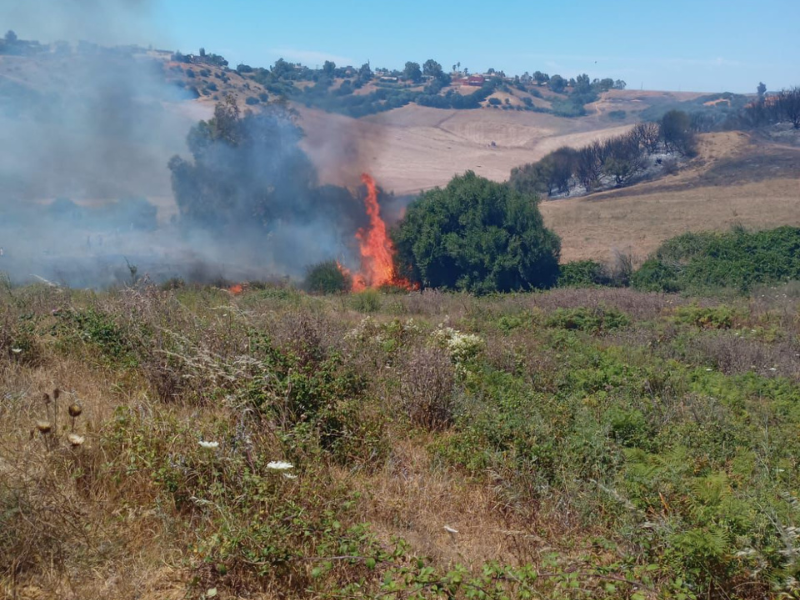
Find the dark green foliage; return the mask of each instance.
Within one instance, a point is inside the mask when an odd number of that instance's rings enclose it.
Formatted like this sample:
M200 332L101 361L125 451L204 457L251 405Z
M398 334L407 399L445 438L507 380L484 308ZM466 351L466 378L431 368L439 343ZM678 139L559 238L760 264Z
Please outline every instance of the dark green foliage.
M551 90L556 93L560 93L564 91L566 87L567 83L560 75L556 74L549 78L548 84Z
M623 110L615 110L607 112L607 116L612 120L621 121L625 120L627 116L627 112Z
M782 227L777 229L750 233L741 228L737 228L727 233L688 233L669 240L634 274L632 284L637 289L657 291L699 290L705 288L732 288L745 291L757 285L778 283L800 278L800 228Z
M553 285L558 275L558 258L560 251L560 241L557 236L545 228L535 200L508 187L467 172L464 176L455 177L444 189L438 188L424 193L409 206L405 217L392 234L397 250L397 264L400 275L423 286L465 290L477 293L531 289Z
M348 291L351 287L351 283L341 270L335 261L326 261L309 268L305 281L305 288L312 292L328 294Z
M716 307L700 307L696 305L677 307L674 314L677 321L684 323L693 325L702 329L730 329L734 324L735 314L733 310L726 306Z
M612 280L603 264L590 260L583 260L581 261L571 261L560 266L559 278L557 283L558 287L585 287L610 285Z
M408 80L416 83L420 82L422 78L422 71L418 63L408 61L410 62L406 62L405 67L403 73L403 77Z
M633 275L631 283L632 287L641 291L645 291L676 292L680 290L680 286L678 282L679 271L678 267L674 265L670 265L655 259L647 259L642 265Z
M630 320L625 314L614 308L599 308L594 310L583 308L568 309L559 308L552 313L546 322L547 326L557 328L569 330L577 330L595 333L602 331L611 330L630 325Z

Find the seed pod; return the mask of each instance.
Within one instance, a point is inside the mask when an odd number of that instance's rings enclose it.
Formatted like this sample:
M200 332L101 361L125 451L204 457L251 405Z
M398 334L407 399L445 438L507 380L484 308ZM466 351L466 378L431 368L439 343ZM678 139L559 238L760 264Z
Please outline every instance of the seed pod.
M54 400L58 400L60 396L60 390L59 388L55 388L53 392L53 396Z
M52 424L48 421L39 420L36 424L37 428L41 434L46 435L50 433L52 429Z
M82 414L82 407L80 403L74 401L68 408L68 413L72 418L76 418Z
M72 433L68 435L68 440L73 447L77 447L83 444L85 440L85 437Z

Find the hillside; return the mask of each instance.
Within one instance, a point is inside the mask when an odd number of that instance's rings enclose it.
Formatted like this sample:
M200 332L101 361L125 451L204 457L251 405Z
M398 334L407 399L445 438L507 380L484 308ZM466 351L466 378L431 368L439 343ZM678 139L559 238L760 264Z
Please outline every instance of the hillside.
M469 170L496 181L505 181L512 167L540 158L548 152L564 145L578 146L624 132L628 127L594 116L577 119L571 119L540 113L494 110L456 111L408 105L385 113L358 119L300 108L300 122L307 135L304 146L320 168L321 179L327 183L348 184L362 170L368 170L384 188L403 195L446 184L454 175Z
M800 224L800 148L791 145L798 135L783 127L780 131L751 134L732 132L704 134L700 136L699 156L674 176L580 198L570 198L542 203L541 210L547 224L562 237L562 261L589 259L611 261L616 252L631 254L636 262L640 262L664 240L688 231L725 230L736 224L758 229L778 226Z
M401 91L420 92L422 86L383 83L375 77L364 84L355 84L353 68L338 68L316 97L303 91L320 83L299 78L317 77L319 73L285 63L269 69L229 68L221 56L189 56L133 47L111 49L85 45L69 51L55 47L26 54L0 54L0 113L8 116L0 140L17 148L6 167L10 176L4 193L46 202L65 196L84 204L99 204L124 197L143 196L158 207L162 224L177 213L166 163L171 155L186 152L185 137L192 123L211 116L214 104L226 94L235 94L241 109L258 111L263 102L276 100L276 92L292 88L288 101L297 111L305 136L302 145L316 166L322 183L354 186L363 170L372 174L380 186L401 196L447 184L453 175L469 170L496 181L506 181L512 168L535 161L562 146L578 147L623 133L636 122L674 108L706 111L712 121L724 118L729 108L744 101L742 96L611 89L584 105L585 116L566 117L553 114L553 107L570 97L543 86L498 80L475 109L436 108L413 103L356 118L310 106L349 87L346 97L371 97ZM755 227L800 223L796 201L800 194L796 153L797 138L791 131L766 131L758 134L715 133L703 135L700 156L675 176L580 198L568 198L541 205L546 220L563 238L563 260L586 258L609 260L615 251L631 253L640 261L663 240L688 230L728 228L733 222ZM437 93L469 95L482 88L451 84ZM48 144L18 143L47 137ZM29 182L19 173L31 170ZM45 168L48 178L35 175Z

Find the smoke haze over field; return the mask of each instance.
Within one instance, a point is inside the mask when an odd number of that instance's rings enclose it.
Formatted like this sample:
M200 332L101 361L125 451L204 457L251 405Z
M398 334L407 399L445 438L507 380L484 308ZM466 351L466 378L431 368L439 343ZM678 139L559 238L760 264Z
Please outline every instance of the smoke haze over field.
M309 264L335 258L352 265L358 256L353 234L364 222L363 200L345 189L318 185L315 164L303 176L290 169L299 161L308 161L284 127L253 133L258 142L239 150L214 142L214 161L207 162L186 144L187 134L200 117L209 118L200 105L189 102L188 93L165 80L162 62L124 45L141 41L154 25L149 18L152 3L145 0L34 0L0 8L0 26L17 30L20 40L39 39L44 45L58 39L71 42L40 51L0 54L0 184L0 271L8 272L14 281L28 281L39 277L75 286L104 286L130 278L128 263L158 279L173 277L228 280L301 276ZM231 187L223 194L215 187L213 211L198 220L192 210L207 200L208 189L190 189L178 198L181 218L167 222L153 207L175 206L168 163L173 154L183 157L183 165ZM323 136L330 142L314 159L329 171L333 164L348 172L344 178L354 185L360 173L357 146L345 143L347 132L334 127ZM264 201L254 208L254 197Z

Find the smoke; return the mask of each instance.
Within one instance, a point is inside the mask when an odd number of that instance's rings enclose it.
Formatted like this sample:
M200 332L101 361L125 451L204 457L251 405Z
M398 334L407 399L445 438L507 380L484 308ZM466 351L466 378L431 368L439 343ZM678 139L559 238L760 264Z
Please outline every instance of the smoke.
M20 40L0 48L0 270L20 282L41 278L73 286L101 287L130 280L134 269L159 281L174 277L199 281L302 277L309 265L334 258L357 267L358 253L354 233L367 224L361 191L354 187L363 164L356 144L349 138L345 122L318 115L313 124L319 145L307 156L299 144L303 135L282 109L241 119L241 140L210 139L198 146L199 119L211 117L211 107L193 101L185 90L167 81L163 59L148 49L128 45L156 32L149 0L29 0L0 8L0 22L15 29ZM328 182L333 172L340 187L319 184L319 173ZM390 208L392 195L380 198Z
M12 28L23 38L45 41L65 40L74 42L85 40L108 46L123 44L139 44L146 45L153 39L163 39L163 32L159 31L151 13L156 2L149 0L23 0L1 3L0 8L0 23Z

